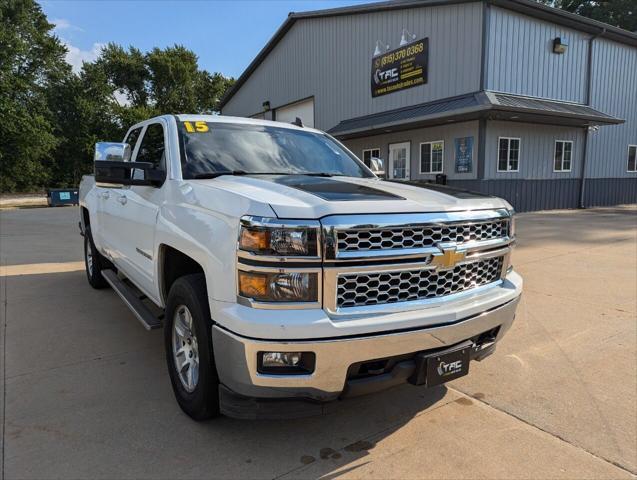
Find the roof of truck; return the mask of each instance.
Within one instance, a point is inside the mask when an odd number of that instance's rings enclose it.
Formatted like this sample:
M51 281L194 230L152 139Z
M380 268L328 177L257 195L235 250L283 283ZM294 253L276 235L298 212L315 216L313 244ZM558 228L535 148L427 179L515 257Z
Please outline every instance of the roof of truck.
M305 131L312 131L318 133L323 133L322 131L308 127L300 127L294 124L283 122L274 121L232 116L218 115L186 114L175 115L178 121L205 121L209 123L227 123L251 125L259 125Z

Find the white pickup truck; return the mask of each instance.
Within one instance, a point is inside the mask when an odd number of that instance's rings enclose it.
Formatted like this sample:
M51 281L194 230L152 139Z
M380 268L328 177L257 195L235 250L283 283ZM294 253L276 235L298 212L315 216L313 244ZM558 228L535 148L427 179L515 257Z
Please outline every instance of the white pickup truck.
M168 370L178 404L197 421L221 414L242 418L281 418L324 413L330 401L373 392L406 382L432 387L467 374L470 360L486 358L512 324L522 288L522 278L512 270L511 251L515 238L512 206L500 199L434 185L417 186L379 179L341 143L323 132L298 125L223 116L169 115L148 120L131 127L122 143L97 143L94 175L84 177L80 185L80 229L84 236L86 274L94 288L112 287L147 329L163 327Z

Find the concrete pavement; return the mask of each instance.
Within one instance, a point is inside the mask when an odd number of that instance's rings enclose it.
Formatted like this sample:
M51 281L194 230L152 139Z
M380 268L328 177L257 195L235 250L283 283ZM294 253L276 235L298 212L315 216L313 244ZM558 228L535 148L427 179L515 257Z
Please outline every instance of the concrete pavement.
M69 208L0 211L0 324L2 352L2 473L5 478L321 478L634 478L637 471L637 210L628 208L524 214L518 220L519 245L513 257L516 268L525 276L525 292L516 322L493 356L473 365L469 376L432 390L406 385L380 394L339 403L334 413L325 417L281 422L248 422L223 418L199 425L182 414L174 400L166 372L161 331L146 332L111 290L91 290L81 269L82 240L77 231L77 209Z

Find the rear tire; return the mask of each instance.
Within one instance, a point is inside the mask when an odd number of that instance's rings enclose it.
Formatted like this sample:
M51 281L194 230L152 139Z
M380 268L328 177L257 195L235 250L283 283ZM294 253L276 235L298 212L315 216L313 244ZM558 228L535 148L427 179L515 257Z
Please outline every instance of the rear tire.
M219 382L213 352L211 334L211 320L204 274L192 274L178 278L172 286L168 296L165 317L164 336L168 371L176 399L182 410L193 419L199 421L210 419L219 415Z
M96 248L93 241L90 228L87 226L84 233L84 254L85 268L89 284L96 289L103 289L109 285L102 275L101 271L109 266L110 262L101 255Z

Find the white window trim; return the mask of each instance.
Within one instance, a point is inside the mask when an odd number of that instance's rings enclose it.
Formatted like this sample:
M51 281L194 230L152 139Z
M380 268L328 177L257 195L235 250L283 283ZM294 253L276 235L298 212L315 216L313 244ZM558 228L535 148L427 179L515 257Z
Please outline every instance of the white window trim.
M552 159L553 167L553 173L565 173L572 172L573 162L573 152L574 142L571 140L566 140L556 139L554 144L553 161ZM555 169L555 155L558 142L564 143L571 143L571 156L570 167L568 170L564 169L558 169L560 170ZM564 148L562 151L561 165L563 166L564 162Z
M364 160L364 156L366 152L371 152L375 150L378 150L379 154L379 158L380 156L381 148L379 147L372 147L374 148L370 148L362 149L362 153L361 160Z
M497 152L496 163L497 173L514 173L519 172L520 163L521 157L521 137L498 137ZM511 140L518 140L518 146L519 144L518 153L518 166L516 170L512 170L508 168L510 160L510 148ZM499 167L499 146L502 139L508 140L507 155L507 169L502 171Z
M630 151L631 147L635 147L635 149L637 150L637 145L637 144L629 144L628 147L627 151L626 164L626 172L629 173L637 173L637 151L636 152L636 155L635 170L629 170L628 168L628 164L630 156Z
M436 141L421 142L419 145L419 174L442 174L444 171L445 144L444 140L440 140ZM431 145L437 143L442 143L442 156L441 171L429 171L431 172L422 171L422 145L429 144ZM433 162L430 163L433 165Z

